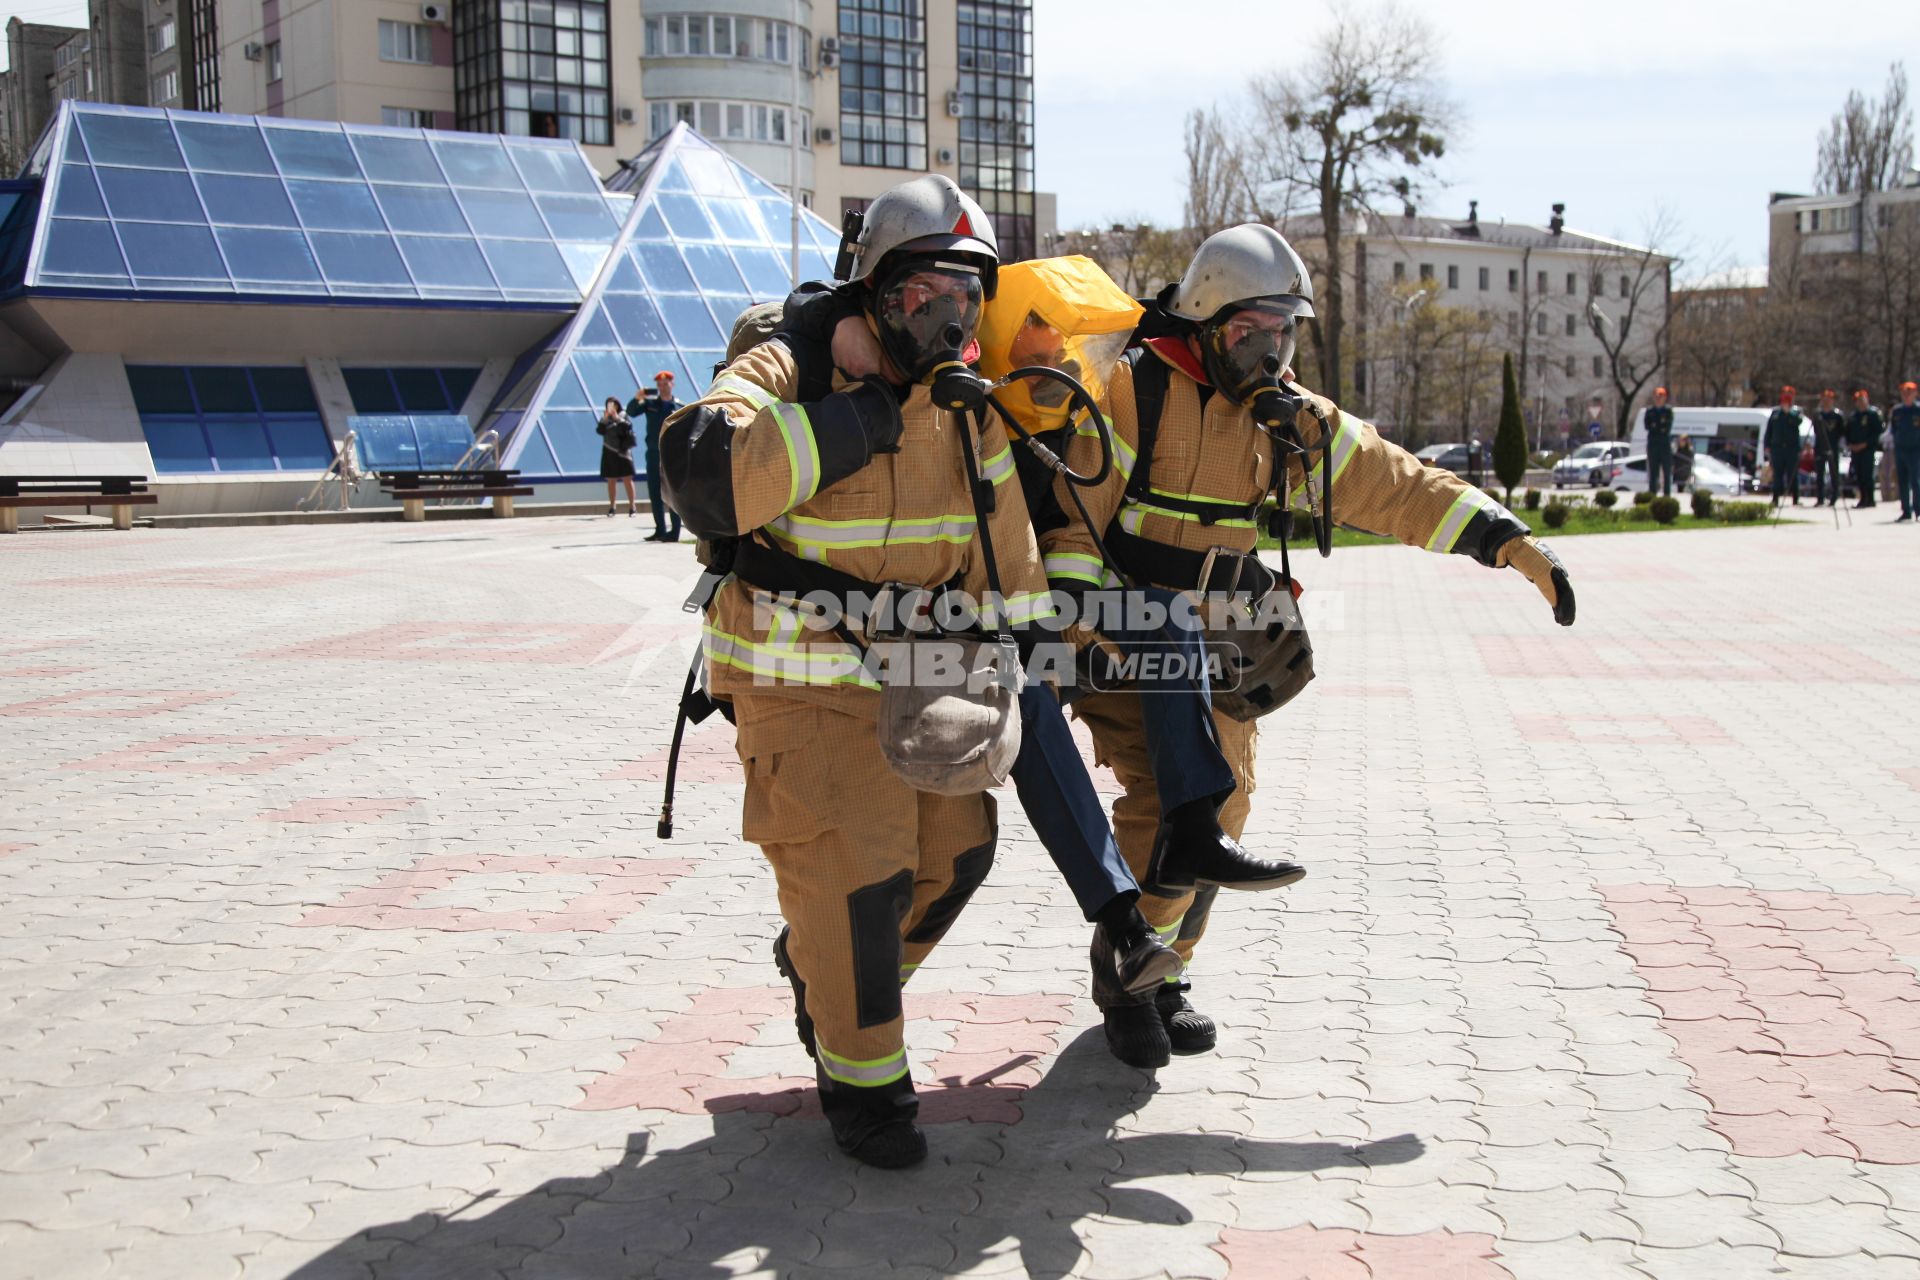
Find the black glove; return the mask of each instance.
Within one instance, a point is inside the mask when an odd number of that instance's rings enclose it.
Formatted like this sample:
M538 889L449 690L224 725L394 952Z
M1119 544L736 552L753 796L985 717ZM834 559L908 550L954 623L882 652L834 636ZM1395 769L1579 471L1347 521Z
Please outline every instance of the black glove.
M819 457L820 475L818 492L864 468L876 454L897 452L904 425L895 391L881 379L869 379L832 394L806 407Z

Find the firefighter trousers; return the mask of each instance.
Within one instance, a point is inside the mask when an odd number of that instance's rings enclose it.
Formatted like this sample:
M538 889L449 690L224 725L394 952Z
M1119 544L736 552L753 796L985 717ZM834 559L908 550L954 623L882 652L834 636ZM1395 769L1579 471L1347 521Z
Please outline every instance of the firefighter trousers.
M1113 806L1113 827L1121 851L1135 877L1144 877L1160 822L1161 803L1154 776L1143 705L1145 697L1182 697L1177 693L1141 693L1130 690L1092 694L1074 703L1075 714L1091 729L1097 762L1109 765L1125 790ZM1244 831L1255 781L1253 766L1256 725L1213 712L1213 724L1220 748L1237 784L1220 809L1218 821L1227 834L1238 840ZM1143 893L1138 905L1146 919L1178 953L1185 967L1204 932L1213 894L1203 889L1198 898L1191 892L1172 899ZM1103 991L1101 966L1095 965L1095 1000L1103 1007L1121 1000L1109 983Z
M904 1050L901 987L945 934L992 867L996 833L995 802L984 793L953 797L915 791L893 773L880 754L873 720L770 694L736 697L737 749L747 776L742 835L761 847L775 874L781 913L789 926L788 953L806 989L806 1011L814 1022L821 1103L842 1144L850 1145L877 1123L917 1111Z

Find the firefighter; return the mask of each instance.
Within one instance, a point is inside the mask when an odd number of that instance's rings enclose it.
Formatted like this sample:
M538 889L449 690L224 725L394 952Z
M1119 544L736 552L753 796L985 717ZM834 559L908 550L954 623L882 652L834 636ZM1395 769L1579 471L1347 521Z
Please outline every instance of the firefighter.
M1648 492L1652 494L1670 496L1673 488L1674 474L1672 445L1673 411L1668 405L1668 393L1666 387L1656 387L1652 395L1653 403L1645 412L1644 418L1647 440Z
M1831 389L1821 391L1818 408L1812 416L1816 494L1815 507L1825 502L1837 507L1840 494L1840 455L1844 452L1846 417L1837 407L1837 393Z
M1515 568L1537 587L1564 626L1575 617L1572 587L1558 560L1494 499L1446 470L1429 468L1323 398L1275 419L1294 353L1296 325L1313 315L1310 275L1297 255L1273 228L1252 223L1219 232L1201 245L1182 279L1160 296L1167 335L1150 339L1114 372L1107 398L1117 463L1103 486L1082 491L1087 510L1041 538L1055 588L1070 592L1085 586L1060 573L1097 555L1096 532L1133 581L1176 590L1238 589L1260 580L1255 512L1271 492L1288 501L1322 485L1330 465L1332 505L1342 523L1379 532L1432 551L1471 555L1486 566ZM1213 895L1209 887L1170 884L1150 867L1161 826L1139 695L1125 690L1089 694L1075 705L1092 730L1097 755L1112 765L1126 792L1115 804L1115 833L1136 877L1167 895L1142 898L1144 914L1189 959L1204 930ZM1164 1065L1173 1049L1198 1053L1214 1046L1217 1028L1188 1001L1185 980L1171 980L1150 997L1120 991L1104 972L1095 938L1094 990L1114 1056L1141 1068ZM1215 710L1215 728L1238 785L1222 801L1218 822L1236 839L1243 833L1255 780L1255 724ZM1078 434L1069 460L1084 473L1097 461L1098 440ZM1278 445L1289 422L1313 455L1311 469Z
M1790 385L1782 387L1778 406L1770 414L1765 427L1763 439L1771 475L1771 502L1777 506L1783 497L1791 496L1793 506L1799 506L1799 460L1801 452L1800 427L1804 418L1796 405L1796 389Z

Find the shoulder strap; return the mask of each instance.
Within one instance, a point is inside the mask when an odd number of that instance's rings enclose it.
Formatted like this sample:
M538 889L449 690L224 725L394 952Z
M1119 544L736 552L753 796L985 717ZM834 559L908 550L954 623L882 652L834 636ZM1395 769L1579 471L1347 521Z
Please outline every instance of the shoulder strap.
M1126 489L1127 499L1134 501L1142 500L1148 495L1153 450L1169 384L1169 372L1165 362L1143 346L1126 353L1132 368L1136 415L1136 461Z

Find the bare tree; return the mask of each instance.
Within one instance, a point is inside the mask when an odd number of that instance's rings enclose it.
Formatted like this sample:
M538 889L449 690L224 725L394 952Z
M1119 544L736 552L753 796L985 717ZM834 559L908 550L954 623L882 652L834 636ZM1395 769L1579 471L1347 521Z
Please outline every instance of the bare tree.
M1613 252L1595 255L1589 266L1587 324L1602 347L1604 371L1616 395L1616 439L1628 439L1636 398L1654 379L1665 363L1673 315L1671 273L1679 255L1663 248L1672 243L1674 226L1671 216L1661 212L1648 226L1643 247L1621 245Z
M1185 123L1183 152L1187 167L1186 225L1197 241L1227 227L1247 220L1251 215L1248 202L1248 175L1244 145L1217 107L1190 110Z
M1908 88L1904 64L1896 62L1890 66L1886 90L1879 100L1868 99L1857 90L1849 92L1843 107L1820 136L1814 181L1816 193L1868 193L1891 188L1913 162L1912 118L1907 99Z
M1430 22L1391 3L1364 10L1337 4L1332 27L1317 41L1303 67L1256 77L1250 86L1250 110L1242 136L1248 209L1271 222L1290 212L1317 215L1325 273L1316 301L1315 333L1322 388L1338 398L1344 391L1345 298L1342 277L1343 213L1371 209L1390 195L1408 202L1445 149L1447 135L1455 129L1455 108L1438 83L1439 37Z
M1066 250L1092 257L1124 290L1137 297L1146 297L1183 273L1195 246L1195 237L1189 231L1159 227L1143 220L1131 224L1116 223L1104 231L1091 229L1068 233Z

